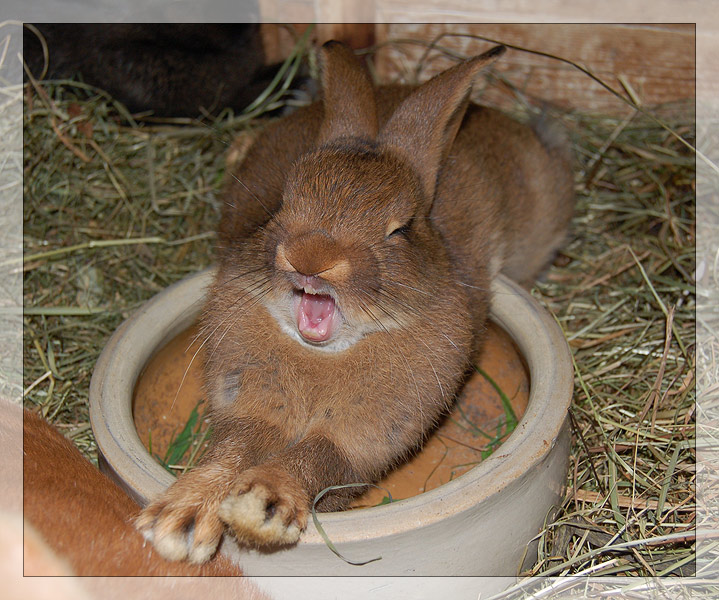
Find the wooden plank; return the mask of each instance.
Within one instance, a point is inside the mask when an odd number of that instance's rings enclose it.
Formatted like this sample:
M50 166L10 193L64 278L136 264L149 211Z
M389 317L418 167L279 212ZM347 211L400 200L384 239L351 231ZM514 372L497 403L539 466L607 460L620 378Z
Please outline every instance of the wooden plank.
M371 23L375 22L376 14L376 4L375 0L360 0L349 2L342 2L322 0L315 1L315 22L323 24L332 24L344 26L344 24L355 25ZM376 1L381 4L381 0ZM362 28L357 29L359 32Z
M375 26L371 23L339 23L318 23L312 35L312 43L321 44L331 39L337 39L356 49L365 48L375 43ZM267 64L279 62L288 56L292 49L298 36L302 34L308 27L307 23L296 22L284 25L272 23L266 23L261 26L262 35Z
M693 23L712 19L712 3L705 0L633 0L603 0L599 3L595 0L535 0L531 2L523 0L440 0L376 0L375 23L400 23L404 22L427 23L465 23L469 22L512 23L584 23L588 22L605 23L620 19L625 23ZM319 4L332 0L318 0Z
M439 43L462 56L470 56L486 49L492 45L471 36L484 36L499 41L559 56L583 65L615 89L622 90L622 80L629 84L643 104L654 105L695 97L695 33L693 24L662 25L574 24L485 24L389 24L376 27L377 42L408 38L429 42L447 33L461 34L465 37L442 37ZM625 113L628 107L575 67L552 59L511 49L495 66L496 73L535 102L546 101L564 107L599 113ZM409 44L392 45L381 50L375 61L379 75L384 81L406 80L414 75L412 69L425 51L425 46ZM517 98L507 88L499 85L488 91L483 100L503 107L513 103ZM433 52L426 67L420 74L421 81L450 65L453 61L437 52Z

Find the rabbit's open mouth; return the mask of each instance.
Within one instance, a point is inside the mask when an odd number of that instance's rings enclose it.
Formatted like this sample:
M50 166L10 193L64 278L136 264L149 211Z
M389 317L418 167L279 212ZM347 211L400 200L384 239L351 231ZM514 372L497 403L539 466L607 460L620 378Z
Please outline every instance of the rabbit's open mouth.
M306 290L295 290L293 299L294 303L294 311L297 328L302 337L307 341L316 343L330 340L340 324L341 320L341 315L334 299L331 295L314 293Z

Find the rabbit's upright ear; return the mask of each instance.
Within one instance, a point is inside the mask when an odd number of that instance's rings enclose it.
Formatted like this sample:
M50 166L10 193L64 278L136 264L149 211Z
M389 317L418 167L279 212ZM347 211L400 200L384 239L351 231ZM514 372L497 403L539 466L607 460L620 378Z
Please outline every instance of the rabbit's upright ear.
M422 85L403 101L379 134L378 141L399 151L413 166L423 185L427 198L431 201L434 195L438 171L442 160L453 142L467 107L472 84L479 71L496 60L505 50L505 46L497 46L486 52L465 61L437 75Z
M321 46L320 57L324 118L318 137L318 145L343 136L350 136L375 139L378 130L376 104L373 86L367 71L360 63L350 48L338 41L330 41Z

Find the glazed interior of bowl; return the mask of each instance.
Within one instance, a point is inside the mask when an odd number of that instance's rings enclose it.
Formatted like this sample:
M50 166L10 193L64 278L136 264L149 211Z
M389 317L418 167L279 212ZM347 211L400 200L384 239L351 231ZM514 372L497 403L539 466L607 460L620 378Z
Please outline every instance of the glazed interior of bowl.
M383 502L408 498L435 488L464 474L496 451L511 433L525 411L529 397L529 378L522 359L508 334L495 325L490 324L481 361L464 386L453 410L439 425L423 446L411 459L390 473L353 503L354 508L374 506ZM192 326L173 339L158 352L146 366L136 385L133 401L133 417L140 439L151 454L173 474L178 474L201 456L211 434L204 416L207 406L201 383L202 343L196 338L197 328Z

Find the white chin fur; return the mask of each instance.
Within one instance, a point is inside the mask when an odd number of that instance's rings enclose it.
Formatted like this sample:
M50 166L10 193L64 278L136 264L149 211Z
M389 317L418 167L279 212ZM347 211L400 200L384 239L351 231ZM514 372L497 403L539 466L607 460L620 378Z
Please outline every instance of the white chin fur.
M304 339L295 326L291 311L286 309L280 308L274 303L267 303L265 305L270 314L276 321L283 332L305 347L320 351L332 353L344 351L352 346L365 336L367 332L359 332L348 335L347 332L348 327L344 323L331 341L320 343L312 343Z

